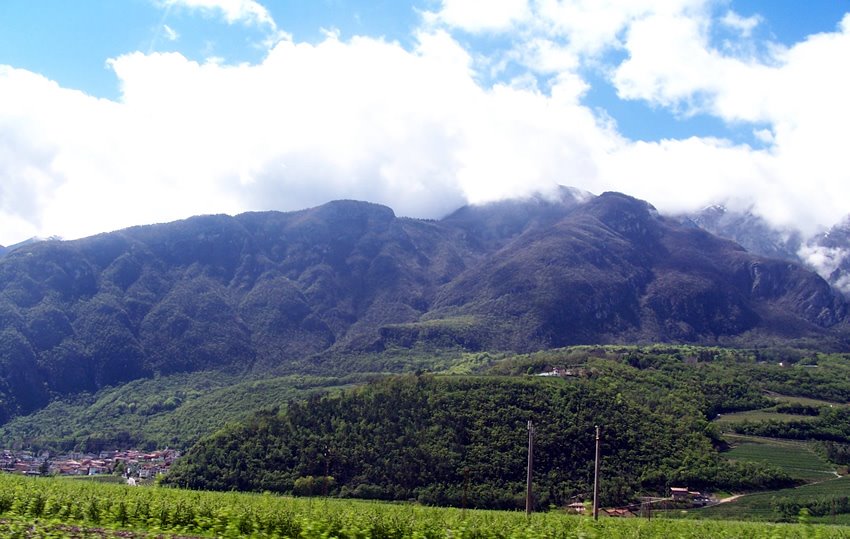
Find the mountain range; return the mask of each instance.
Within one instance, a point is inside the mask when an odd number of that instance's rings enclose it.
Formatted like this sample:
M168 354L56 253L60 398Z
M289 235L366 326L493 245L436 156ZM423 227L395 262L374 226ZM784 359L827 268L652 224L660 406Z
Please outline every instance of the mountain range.
M338 201L302 211L199 216L172 223L136 227L73 241L48 240L19 246L0 257L0 423L42 407L53 398L152 376L206 370L279 373L294 372L305 361L320 365L328 357L342 358L405 349L446 349L532 351L574 344L676 342L739 346L807 342L823 348L844 348L848 340L848 301L818 274L791 259L757 255L686 220L661 216L650 203L617 193L590 194L564 187L556 199L538 197L465 207L438 221L398 218L390 208L365 202Z
M787 260L802 264L816 271L846 295L850 294L850 217L836 224L827 231L805 238L799 231L774 227L763 218L749 210L739 211L731 210L721 205L714 205L697 212L685 215L680 217L684 223L695 225L721 237L733 240L754 254Z

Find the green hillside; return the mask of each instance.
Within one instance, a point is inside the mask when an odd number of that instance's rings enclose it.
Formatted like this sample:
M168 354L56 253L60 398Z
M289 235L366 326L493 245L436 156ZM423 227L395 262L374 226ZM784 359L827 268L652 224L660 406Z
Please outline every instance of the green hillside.
M353 376L344 379L324 377L292 376L263 379L237 377L215 372L201 372L139 380L114 388L105 389L96 394L56 401L36 413L16 418L0 428L0 446L66 450L73 449L95 451L106 448L123 447L168 447L186 449L203 437L220 429L228 423L240 421L257 410L285 407L290 400L302 398L315 391L328 391L362 381L361 377Z
M559 505L577 497L589 497L592 472L594 425L604 429L603 467L609 475L601 495L607 504L624 503L641 491L663 492L671 484L687 484L705 488L756 489L791 484L792 479L774 466L731 462L721 458L699 405L673 377L654 371L653 380L670 388L667 392L647 393L639 372L635 382L632 369L611 364L608 371L585 379L474 376L459 377L426 375L389 378L343 394L313 397L301 404L291 404L283 414L260 413L244 424L228 428L196 445L168 475L168 483L199 489L295 492L310 478L333 477L332 490L341 496L404 500L416 499L423 503L461 505L465 481L470 481L466 497L473 507L512 508L522 507L525 484L526 422L531 419L535 425L538 506Z
M594 425L603 427L603 499L606 504L633 502L643 495L665 495L670 486L735 493L765 491L829 478L850 463L850 427L843 419L850 409L840 402L850 391L850 362L847 357L789 349L737 350L717 347L657 346L579 346L524 354L406 351L399 349L371 355L330 356L312 366L319 372L355 372L346 376L293 375L263 378L211 372L173 374L102 390L95 394L56 401L40 412L10 421L0 431L0 438L10 447L98 449L118 445L192 448L169 480L192 488L333 494L337 496L419 501L430 504L468 505L483 507L517 508L523 504L527 420L532 418L538 430L535 483L539 508L589 496ZM734 431L778 430L778 437L767 439ZM749 413L747 421L723 421ZM790 416L790 421L776 422L778 414ZM556 370L563 376L536 376ZM409 371L401 378L386 371Z

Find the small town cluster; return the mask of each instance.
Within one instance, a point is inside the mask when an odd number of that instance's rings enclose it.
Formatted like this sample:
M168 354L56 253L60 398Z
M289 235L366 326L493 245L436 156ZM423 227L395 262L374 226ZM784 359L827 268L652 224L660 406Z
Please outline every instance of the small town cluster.
M0 450L0 469L7 472L29 475L47 475L92 476L110 474L119 474L129 478L137 478L141 480L153 479L158 475L166 473L171 465L180 455L179 451L168 449L146 452L137 450L103 451L96 453L71 453L53 456L49 451L38 452L7 450Z

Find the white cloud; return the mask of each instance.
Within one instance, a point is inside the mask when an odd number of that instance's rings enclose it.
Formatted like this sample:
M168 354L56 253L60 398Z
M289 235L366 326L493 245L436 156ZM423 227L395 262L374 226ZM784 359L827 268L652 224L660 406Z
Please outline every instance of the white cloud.
M850 275L838 273L834 274L838 269L847 262L850 253L847 249L827 247L812 243L802 245L797 254L801 259L805 261L822 276L829 279L837 277L833 283L835 287L842 291L846 294L850 294Z
M175 41L179 39L179 33L167 25L163 25L162 29L165 37L168 41Z
M846 249L825 247L817 245L803 245L800 249L798 254L803 259L807 261L822 274L829 275L837 269L841 263L849 254Z
M834 30L785 47L768 44L766 58L712 45L712 24L747 24L719 20L709 0L648 2L534 0L500 5L499 15L477 20L475 4L445 3L418 34L415 48L361 36L345 41L332 33L315 45L282 39L259 64L228 65L220 61L194 62L177 53L130 53L110 61L123 91L120 102L97 100L25 71L0 67L0 243L12 243L33 234L74 237L135 224L176 219L200 213L298 209L341 197L385 203L404 216L438 217L465 202L480 202L566 184L597 192L614 189L647 199L664 211L693 210L715 202L753 208L775 224L812 233L839 220L850 210L850 157L843 132L850 119L848 78L842 64L850 54L850 15ZM720 139L699 137L651 142L628 140L617 132L616 119L585 105L588 66L609 75L620 96L687 114L708 114L751 131L768 148L758 149ZM466 50L452 34L456 26L469 31L510 32L515 48L499 52L527 69L511 80L489 86L480 83L478 51ZM262 12L242 11L256 2L229 3L234 21L262 23ZM218 10L231 20L222 2L184 0L182 5ZM604 64L610 50L620 51L615 64ZM547 74L545 89L537 87L539 73Z
M712 0L504 0L500 2L481 0L441 0L440 9L433 13L426 13L426 20L431 24L441 24L471 32L491 31L508 34L520 42L528 40L523 46L533 45L532 49L541 48L550 53L560 48L562 53L575 57L593 57L612 49L621 49L624 33L634 21L652 15L703 14Z
M762 17L758 15L754 15L749 17L744 17L737 13L731 10L730 10L718 21L723 25L738 32L744 37L750 37L753 31L762 21Z
M712 115L734 126L749 123L755 139L769 146L765 151L706 137L650 142L608 140L608 148L592 153L597 174L582 181L637 194L668 210L695 209L710 202L733 202L743 207L753 207L775 225L799 229L809 235L839 220L850 211L850 153L841 150L845 126L850 124L850 111L844 96L850 95L850 80L842 66L850 53L850 15L846 16L835 31L811 36L803 42L786 46L777 43L752 41L753 32L764 19L759 13L746 17L729 8L729 2L709 0L620 1L616 0L531 0L527 16L512 18L504 32L517 44L506 55L534 72L575 80L573 95L580 97L587 88L581 72L591 67L607 74L622 99L645 102L651 106L667 108L679 116ZM474 30L474 12L464 18L438 17L446 25ZM714 44L716 25L732 31L740 37ZM619 51L626 59L608 64L610 51ZM444 1L441 14L452 7ZM604 110L597 115L601 124L605 118Z
M442 22L452 27L461 28L470 32L482 32L505 31L518 22L526 19L529 15L528 0L442 0L441 9L434 13L425 13L426 18L431 24Z
M770 145L775 142L775 137L773 133L770 129L754 129L753 134L755 138L763 143Z
M253 0L159 0L165 7L181 7L189 9L195 9L208 12L216 12L221 14L229 24L240 23L265 27L275 30L277 26L269 11L261 4Z
M12 133L12 140L0 142L0 147L12 148L29 143L56 148L49 156L26 160L35 172L55 182L31 194L36 203L27 214L41 235L79 236L139 223L169 220L199 213L234 212L256 209L297 209L339 198L356 198L390 204L400 215L438 217L469 201L482 201L549 188L556 182L594 176L594 154L609 146L611 134L596 125L594 115L576 103L575 81L564 79L548 96L534 90L502 86L486 89L476 82L469 53L444 31L421 33L414 51L380 40L357 37L346 43L331 35L318 45L281 41L259 65L229 65L193 62L176 53L128 54L110 62L121 83L121 103L96 100L27 73L35 82L9 81L2 86L16 89L25 109L12 98L0 102L0 121L23 113L28 124L41 126L38 132Z
M650 14L666 15L689 11L698 11L706 4L706 0L634 0L626 2L619 0L538 0L535 20L537 28L567 43L568 47L575 52L584 55L597 55L608 49L621 47L623 32L627 30L632 23Z
M664 17L655 15L635 22L630 28L626 44L629 56L616 70L614 82L622 96L688 112L714 115L730 123L748 123L757 125L758 138L771 143L769 157L748 181L737 186L737 191L759 201L764 216L776 224L795 226L808 234L837 221L850 211L850 155L842 150L845 126L850 125L850 109L846 105L846 95L850 95L850 80L842 66L850 51L850 15L846 16L836 32L818 34L789 47L772 46L772 56L763 59L728 55L712 48L707 38L707 22L680 16ZM754 163L759 153L751 151Z

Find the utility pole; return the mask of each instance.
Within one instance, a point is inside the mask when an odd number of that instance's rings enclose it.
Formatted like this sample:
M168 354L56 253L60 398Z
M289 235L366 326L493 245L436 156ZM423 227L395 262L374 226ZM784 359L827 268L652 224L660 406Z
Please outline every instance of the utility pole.
M466 514L467 500L468 495L469 479L469 468L464 466L464 485L462 503L462 514L465 519Z
M593 491L593 507L592 511L594 520L598 520L598 499L599 477L600 453L600 427L596 425L595 448L594 482Z
M325 474L323 480L323 496L326 497L328 496L329 470L331 454L331 450L329 446L325 446L324 456L325 458Z
M651 520L652 504L652 498L648 496L646 497L642 497L642 501L641 510L642 515L646 517L647 520Z
M528 450L527 473L526 507L526 514L530 516L532 509L532 476L533 454L533 445L534 429L532 421L530 419L527 424L528 434Z

